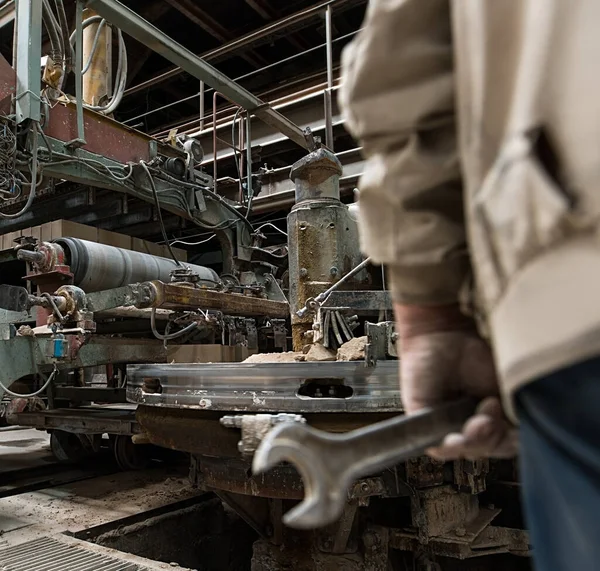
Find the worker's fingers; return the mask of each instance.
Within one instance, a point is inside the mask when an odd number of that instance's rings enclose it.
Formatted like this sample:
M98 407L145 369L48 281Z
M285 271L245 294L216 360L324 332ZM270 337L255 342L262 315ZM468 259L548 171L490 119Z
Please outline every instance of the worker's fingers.
M503 414L501 405L498 399L492 397L482 402L478 409L477 413L466 422L461 433L453 433L448 435L440 446L428 450L428 454L439 460L451 460L463 458L470 459L475 459L491 457L511 457L516 454L518 441L516 432L506 420Z

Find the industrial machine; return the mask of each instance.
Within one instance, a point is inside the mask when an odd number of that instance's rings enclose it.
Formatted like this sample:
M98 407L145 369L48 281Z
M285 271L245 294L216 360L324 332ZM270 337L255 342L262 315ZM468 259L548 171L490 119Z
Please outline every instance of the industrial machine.
M43 199L45 189L75 183L132 196L153 206L165 245L160 255L108 244L71 235L27 236L3 246L0 264L19 263L24 275L1 284L0 388L8 421L52 430L55 453L71 460L98 448L107 433L122 467L142 467L138 446L151 444L191 454L191 477L198 487L212 491L242 516L258 535L251 568L257 571L277 569L416 569L431 571L460 569L528 568L529 543L520 519L514 464L485 461L442 463L420 456L352 483L339 521L315 532L291 530L282 524L282 514L303 496L303 480L290 464L254 477L250 459L265 436L274 425L293 422L342 433L400 413L394 328L384 274L360 255L355 217L340 196L341 163L328 146L171 39L117 0L74 0L75 31L67 30L63 3L17 0L16 48L14 67L0 56L0 220L18 220L25 229L30 208ZM160 141L111 120L124 89L122 71L127 66L122 34L128 34L230 99L245 117L245 173L240 172L239 197L226 196L201 166L204 151L195 138L183 137ZM296 197L287 218L286 243L275 249L265 247L263 234L251 222L252 203L260 184L260 172L253 170L251 115L263 121L306 150L290 170ZM217 265L188 264L170 244L160 211L167 211L216 236L220 248ZM91 81L85 72L100 69L102 34L116 33L120 63L114 91L103 81ZM41 22L50 34L52 53L42 55Z

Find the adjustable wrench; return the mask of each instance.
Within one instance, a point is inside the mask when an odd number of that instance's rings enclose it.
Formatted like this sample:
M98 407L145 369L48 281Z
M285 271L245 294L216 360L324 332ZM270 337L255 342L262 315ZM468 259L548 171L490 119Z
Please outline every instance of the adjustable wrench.
M328 433L303 424L291 422L278 425L266 435L257 449L253 461L253 473L258 474L268 470L283 461L291 462L298 470L304 482L305 499L284 516L284 524L301 529L310 529L333 523L341 516L347 497L347 490L356 479L374 474L383 469L391 467L403 460L423 454L428 448L440 443L447 434L460 430L467 419L473 415L478 403L471 399L463 399L437 407L424 410L412 415L402 415L343 434Z

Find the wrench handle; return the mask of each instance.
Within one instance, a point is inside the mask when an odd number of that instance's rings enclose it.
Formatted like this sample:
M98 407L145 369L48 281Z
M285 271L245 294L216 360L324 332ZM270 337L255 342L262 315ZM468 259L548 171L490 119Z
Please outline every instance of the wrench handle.
M348 470L347 477L353 479L372 474L381 469L388 468L408 458L421 455L429 448L438 444L450 433L460 431L465 423L477 410L478 401L471 398L461 399L423 410L411 415L399 416L350 432L341 437L346 457L344 463Z

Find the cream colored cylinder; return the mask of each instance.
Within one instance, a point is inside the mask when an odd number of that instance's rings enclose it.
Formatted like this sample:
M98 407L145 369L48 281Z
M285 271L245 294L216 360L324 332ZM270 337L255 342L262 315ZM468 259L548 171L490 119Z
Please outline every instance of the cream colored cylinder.
M89 105L100 105L111 95L112 77L112 30L106 23L102 29L90 68L83 77L83 101ZM95 37L100 23L91 24L85 28L83 34L83 61L85 66L92 52ZM92 9L84 9L84 20L97 15Z

